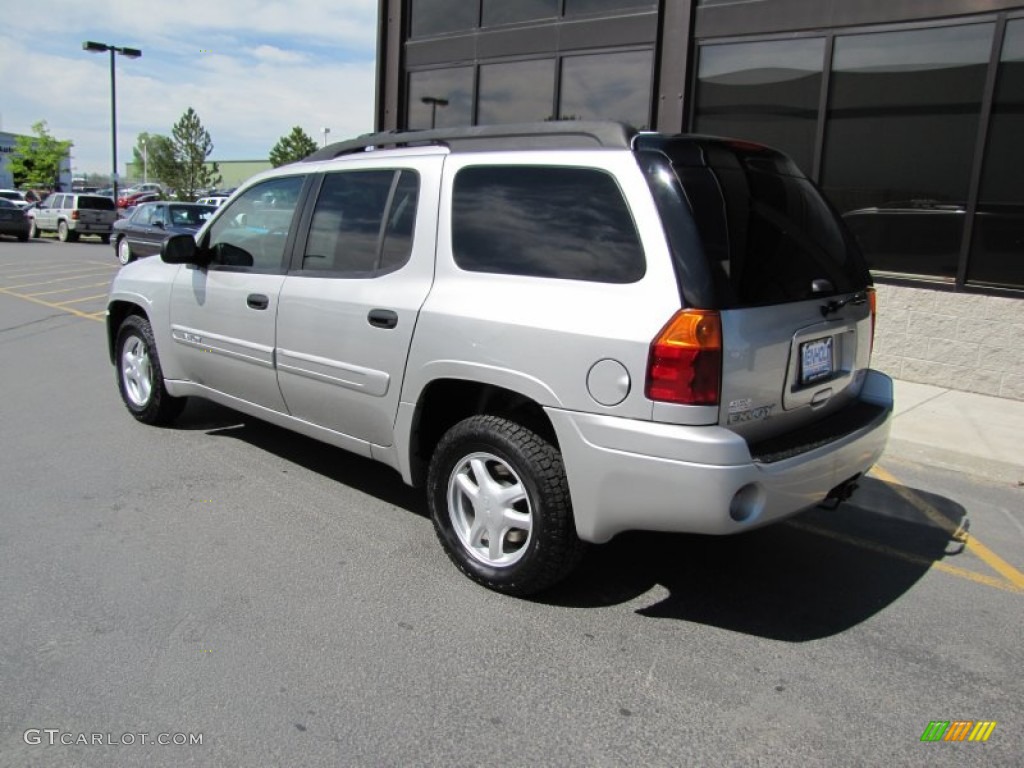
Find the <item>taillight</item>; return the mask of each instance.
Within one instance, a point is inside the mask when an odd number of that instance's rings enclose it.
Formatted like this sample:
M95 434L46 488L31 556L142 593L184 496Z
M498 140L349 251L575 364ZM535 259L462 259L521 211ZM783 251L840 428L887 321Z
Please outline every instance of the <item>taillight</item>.
M866 291L869 305L871 321L871 336L870 351L873 352L873 346L875 335L877 311L877 295L874 287L868 287Z
M645 395L651 400L674 403L698 405L715 405L719 404L722 360L722 336L720 316L717 311L686 309L677 312L650 345Z
M71 219L76 220L80 219L79 218L79 210L76 209L71 211Z

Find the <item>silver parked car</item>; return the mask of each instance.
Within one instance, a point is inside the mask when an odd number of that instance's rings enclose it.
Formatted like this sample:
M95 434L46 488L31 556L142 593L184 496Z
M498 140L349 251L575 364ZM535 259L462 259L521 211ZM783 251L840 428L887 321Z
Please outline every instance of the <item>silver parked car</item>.
M83 235L94 235L99 237L103 243L109 243L113 224L117 219L116 205L112 199L98 194L66 193L53 193L30 212L31 220L31 236L36 238L46 231L56 232L61 242L73 242Z
M120 392L129 411L145 424L171 423L189 395L209 399L384 463L426 493L438 537L454 564L489 588L520 596L544 589L570 573L587 543L602 543L626 529L732 534L780 520L827 499L842 502L884 450L892 411L892 381L870 367L875 308L870 277L855 243L812 183L783 154L745 142L635 132L620 124L569 122L374 135L325 147L305 160L256 176L196 234L167 238L160 258L131 263L118 273L109 296L108 337Z

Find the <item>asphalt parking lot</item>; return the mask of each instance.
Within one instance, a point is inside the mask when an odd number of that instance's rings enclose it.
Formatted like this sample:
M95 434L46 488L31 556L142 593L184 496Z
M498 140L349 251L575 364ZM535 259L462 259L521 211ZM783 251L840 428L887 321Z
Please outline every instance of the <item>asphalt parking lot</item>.
M65 245L46 239L25 244L0 240L0 348L2 352L0 546L0 765L763 765L1018 766L1024 750L1024 489L887 454L851 502L834 511L814 509L784 524L732 538L630 534L592 551L571 581L533 601L491 594L459 575L440 550L419 494L379 465L209 404L191 403L176 429L151 429L134 422L120 403L105 344L103 318L106 288L118 267L112 248L92 239ZM921 741L933 721L995 722L987 741Z

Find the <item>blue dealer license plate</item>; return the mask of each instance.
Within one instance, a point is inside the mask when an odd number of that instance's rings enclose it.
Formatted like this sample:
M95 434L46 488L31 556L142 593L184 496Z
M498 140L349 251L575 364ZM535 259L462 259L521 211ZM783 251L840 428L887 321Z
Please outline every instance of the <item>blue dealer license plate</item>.
M833 373L833 337L827 337L822 339L807 342L800 344L800 381L803 386L831 377Z

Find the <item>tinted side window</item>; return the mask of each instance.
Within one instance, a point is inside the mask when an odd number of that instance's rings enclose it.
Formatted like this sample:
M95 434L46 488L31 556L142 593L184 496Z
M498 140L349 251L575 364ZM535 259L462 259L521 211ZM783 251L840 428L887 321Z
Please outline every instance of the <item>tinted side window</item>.
M132 217L132 223L140 225L147 226L151 225L153 218L153 214L156 206L148 205L144 205L139 207Z
M605 172L592 169L508 166L464 167L455 177L453 205L453 251L458 267L470 271L627 284L641 279L646 271L645 258L634 223L624 199L614 179Z
M249 188L225 208L211 227L204 246L213 252L212 266L241 267L263 272L282 271L285 244L291 227L295 210L306 176L290 176L267 180Z
M303 270L331 273L338 276L366 277L381 271L397 269L407 261L411 252L412 227L415 220L418 191L418 176L412 171L373 170L332 173L325 177L314 211L302 263Z

